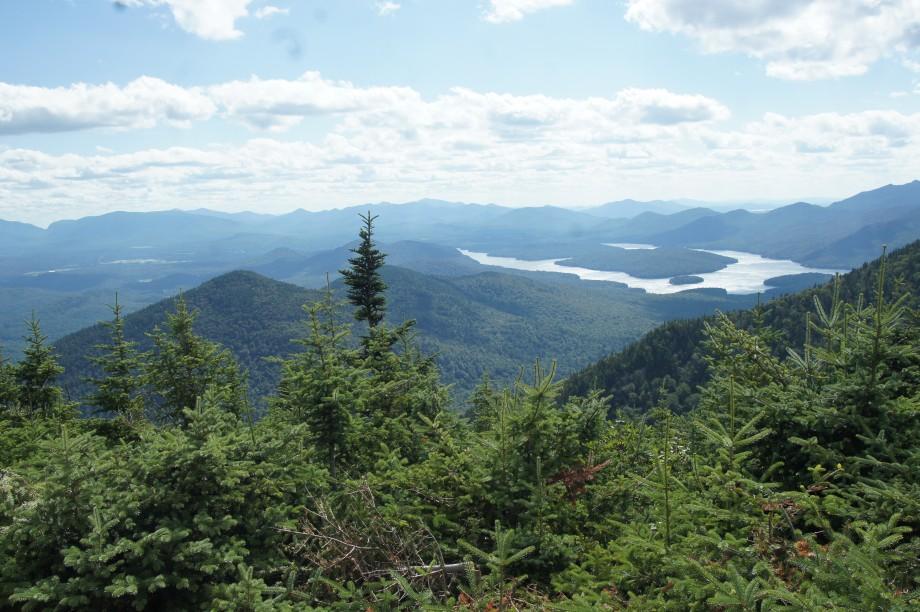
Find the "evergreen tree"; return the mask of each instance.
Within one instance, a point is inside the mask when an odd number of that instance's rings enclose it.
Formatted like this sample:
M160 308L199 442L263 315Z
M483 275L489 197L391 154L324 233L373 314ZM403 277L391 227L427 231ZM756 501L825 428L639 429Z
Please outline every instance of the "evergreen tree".
M5 359L0 351L0 415L14 411L17 406L20 393L16 378L16 369L15 365Z
M480 432L488 430L497 411L496 407L500 399L500 395L493 386L488 373L484 373L480 382L474 389L468 400L469 407L467 413L468 418L475 429Z
M278 447L279 437L270 432L252 431L223 404L232 397L232 390L212 386L193 409L184 411L185 428L154 430L134 441L109 447L103 438L88 433L74 434L64 427L62 435L43 444L43 487L33 502L16 506L10 526L0 528L0 608L11 602L14 609L155 610L213 610L212 600L240 579L240 564L256 569L250 578L259 579L276 570L282 534L275 528L298 515L292 500L293 490L323 486L317 469L308 467L291 447Z
M58 364L52 348L47 343L47 337L42 333L40 323L33 315L28 324L29 333L25 338L27 344L23 358L16 368L16 379L20 392L20 406L28 415L49 417L57 413L63 406L63 391L53 383L63 371L62 367Z
M104 324L110 331L110 343L97 345L96 349L103 352L98 356L90 357L91 361L101 369L103 377L88 379L97 389L87 400L89 404L98 408L99 412L120 416L132 423L143 416L144 402L140 392L142 385L140 375L141 361L135 348L136 343L127 340L125 336L122 309L116 293L115 304L111 308L114 319Z
M349 267L340 271L348 288L347 297L356 308L355 317L357 321L366 321L372 330L383 320L386 307L386 300L383 294L387 287L380 275L380 269L384 264L386 255L376 248L373 238L373 221L378 218L369 212L365 215L361 215L364 224L359 233L360 243L357 248L350 250L356 255L349 259Z
M232 401L223 405L238 415L248 410L244 380L235 361L230 353L215 343L206 340L194 334L194 322L197 315L190 310L181 294L176 301L176 312L167 316L166 329L155 328L149 335L155 347L146 357L144 379L156 394L160 413L166 421L183 422L184 410L194 408L198 399L212 386L226 388L232 397Z
M351 364L357 360L355 355L343 346L349 332L346 326L340 327L336 321L336 308L332 291L327 287L324 299L308 307L309 337L295 341L306 349L284 362L278 397L273 404L285 418L308 425L312 443L322 457L333 478L336 477L340 455L347 455L354 429L353 420L359 417L356 410L361 390L360 369Z

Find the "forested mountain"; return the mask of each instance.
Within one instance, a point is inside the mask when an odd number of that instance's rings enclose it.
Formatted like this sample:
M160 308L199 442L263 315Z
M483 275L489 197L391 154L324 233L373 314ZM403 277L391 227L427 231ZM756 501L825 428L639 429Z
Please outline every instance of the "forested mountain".
M663 401L674 410L684 413L696 406L699 400L698 387L706 382L709 372L705 358L706 326L716 322L715 316L665 323L622 351L611 355L569 377L565 383L563 395L580 395L597 388L612 397L611 406L613 411L646 412ZM773 342L773 350L782 352L786 346L800 347L805 339L805 315L813 310L816 298L827 308L836 289L844 301L855 303L861 294L868 301L875 293L880 259L841 276L838 284L831 282L814 289L784 296L765 303L760 309L727 313L728 318L742 329L751 329L757 325L768 326L780 334ZM910 304L916 306L920 288L920 240L893 252L886 257L887 275L886 295L890 299L906 292L912 296Z
M436 356L445 382L456 385L455 395L461 402L486 373L499 382L512 380L523 366L535 358L559 359L562 373L568 373L617 347L622 347L658 323L691 312L711 312L716 308L744 307L751 299L719 295L651 296L607 284L570 281L545 282L518 275L490 272L452 278L431 276L395 266L384 267L393 321L416 319L420 346ZM277 281L249 272L230 272L183 294L190 307L199 311L198 327L202 335L229 348L249 375L254 397L262 397L277 385L278 368L264 359L269 356L285 355L298 347L289 343L305 316L301 306L319 299L316 291ZM105 327L97 324L54 342L66 370L61 383L73 399L85 397L87 387L80 380L93 371L86 357L105 336ZM149 349L145 333L162 323L175 304L171 297L125 317L126 337ZM323 269L343 268L346 252L331 254ZM341 285L334 275L334 287L340 292Z
M664 278L682 275L714 272L736 262L736 259L712 253L681 248L635 249L624 249L606 246L594 249L561 262L562 266L573 266L605 271L622 271L639 278Z

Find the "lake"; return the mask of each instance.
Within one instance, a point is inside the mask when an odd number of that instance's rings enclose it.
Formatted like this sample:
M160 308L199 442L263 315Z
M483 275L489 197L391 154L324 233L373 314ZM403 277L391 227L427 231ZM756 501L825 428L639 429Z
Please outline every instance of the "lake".
M671 285L668 278L652 279L638 278L623 272L602 271L585 268L559 265L566 258L530 261L509 257L497 257L483 253L457 249L463 254L481 264L525 271L567 273L577 275L580 279L621 283L633 288L638 288L654 294L668 294L700 288L721 288L732 294L751 294L765 291L771 288L764 283L767 279L778 276L809 273L835 274L843 271L807 267L790 260L771 259L751 253L735 251L704 251L733 258L738 261L716 272L695 274L702 278L703 282L690 285ZM656 248L652 245L624 244L609 244L623 248L644 249Z

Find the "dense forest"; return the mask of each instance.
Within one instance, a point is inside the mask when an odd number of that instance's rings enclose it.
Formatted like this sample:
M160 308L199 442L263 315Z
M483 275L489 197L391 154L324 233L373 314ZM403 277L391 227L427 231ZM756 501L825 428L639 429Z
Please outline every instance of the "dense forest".
M587 283L561 275L552 281L489 271L450 278L434 277L391 264L390 258L380 272L386 282L392 321L415 319L420 347L436 358L443 382L451 385L454 401L463 402L487 373L493 380L509 383L518 375L521 364L536 358L559 359L560 375L570 374L630 342L665 320L747 306L754 302L750 296L730 296L718 291L656 296L628 290L613 283ZM300 305L318 300L320 292L245 271L235 271L216 277L183 294L186 303L199 314L195 327L200 335L229 349L247 372L253 399L262 407L261 398L276 391L281 369L266 357L287 355L302 348L291 342L303 315ZM87 359L109 334L100 323L59 339L53 343L65 371L59 380L66 396L78 402L90 392L85 378L98 376L98 369ZM165 323L166 315L175 308L175 298L169 298L125 315L126 336L145 351L152 346L147 331ZM334 279L331 288L344 299L344 284ZM44 329L46 310L36 310ZM342 312L343 323L350 313Z
M245 374L227 349L198 335L195 311L180 297L164 324L151 328L144 348L127 338L120 305L114 305L107 336L91 354L97 366L86 401L98 414L82 419L57 384L62 370L37 321L32 320L23 359L0 365L0 605L12 609L425 610L602 609L673 610L702 609L915 610L920 600L920 325L905 280L917 279L918 243L834 284L743 315L674 324L661 337L682 343L648 343L628 360L680 359L677 349L689 351L701 373L681 379L694 397L691 409L675 411L666 392L653 408L621 402L602 391L564 387L552 362L537 362L510 387L482 381L463 416L452 410L434 359L418 348L411 321L392 320L394 296L387 295L370 214L345 272L347 303L327 289L305 308L291 338L304 350L277 359L281 377L263 417L256 420L245 389ZM649 369L646 386L659 377Z

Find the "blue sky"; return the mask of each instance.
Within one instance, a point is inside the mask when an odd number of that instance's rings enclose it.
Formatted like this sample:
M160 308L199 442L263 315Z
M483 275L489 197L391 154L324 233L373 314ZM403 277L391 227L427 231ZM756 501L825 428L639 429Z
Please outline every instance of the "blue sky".
M690 198L723 201L832 197L920 177L920 0L251 0L5 0L0 7L0 111L0 218L42 222L110 211L201 207L279 212L299 207L315 209L372 201L436 197L454 200L582 206L622 198Z

